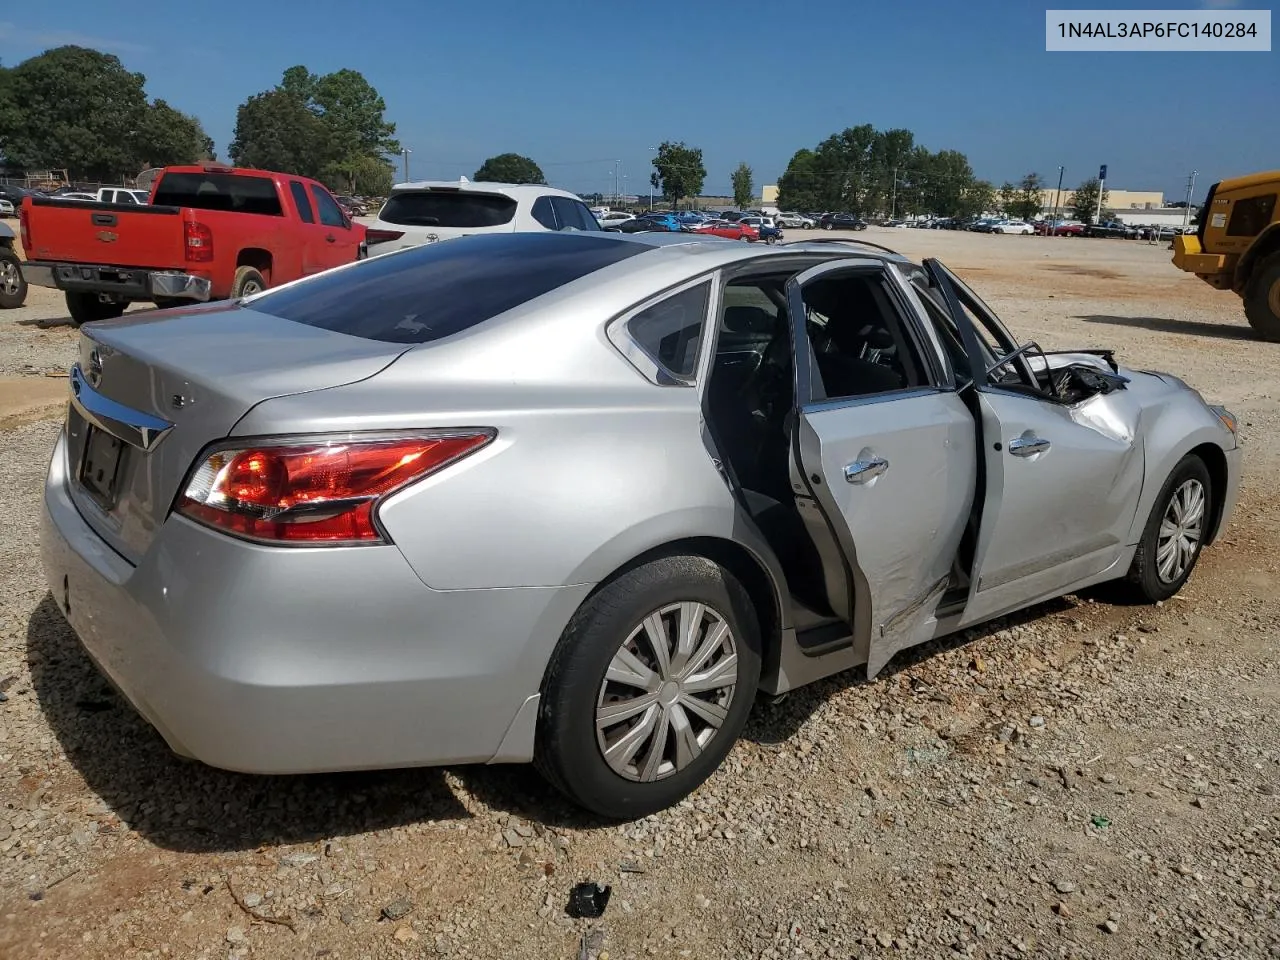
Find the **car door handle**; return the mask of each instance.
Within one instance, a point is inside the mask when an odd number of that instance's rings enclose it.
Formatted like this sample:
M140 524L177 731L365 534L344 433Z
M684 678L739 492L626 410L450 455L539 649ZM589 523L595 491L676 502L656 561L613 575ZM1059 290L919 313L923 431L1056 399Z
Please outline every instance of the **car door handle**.
M1047 451L1051 445L1049 440L1037 437L1019 437L1009 442L1009 454L1020 457L1029 457Z
M334 234L330 234L325 237L327 242L332 243L336 242L336 238Z
M859 459L847 465L844 470L846 482L856 484L864 484L886 472L889 467L889 461L880 457L872 457L867 459Z

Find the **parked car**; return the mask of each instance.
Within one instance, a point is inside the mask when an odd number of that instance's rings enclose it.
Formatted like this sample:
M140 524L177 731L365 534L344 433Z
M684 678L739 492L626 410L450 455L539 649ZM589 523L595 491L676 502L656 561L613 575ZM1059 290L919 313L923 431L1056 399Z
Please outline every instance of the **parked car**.
M0 217L5 218L11 218L16 217L16 208L12 202L4 198L0 198Z
M11 228L6 224L0 223L0 309L13 309L23 305L27 292L27 283L24 277L20 259L15 248L16 238Z
M323 185L299 176L214 164L166 167L154 181L148 209L130 210L121 205L87 204L64 196L26 198L22 212L22 240L28 261L23 268L29 283L63 290L71 319L77 323L118 317L134 301L169 306L179 303L242 297L355 260L363 255L365 227L352 223Z
M813 229L816 225L816 221L812 218L805 215L793 212L784 212L778 214L775 220L777 226L784 228L792 228Z
M840 212L827 214L822 217L818 225L821 229L828 230L836 229L860 231L867 229L867 223L859 217L851 213Z
M464 177L456 181L420 181L397 184L368 231L368 247L371 255L384 253L465 235L496 233L558 231L598 231L602 228L589 208L576 194L543 185L511 184L471 181Z
M753 242L761 239L760 231L743 221L714 220L693 228L693 232L702 235L721 237L727 239Z
M1027 222L1020 220L1002 220L993 224L990 232L999 234L1032 235L1035 229Z
M148 204L149 200L149 193L145 190L121 187L105 187L99 189L93 199L100 203L134 205ZM63 194L64 198L79 198L78 194Z
M364 204L355 198L347 195L335 195L335 199L348 215L349 217L353 218L366 216L368 212Z
M624 211L608 211L602 214L597 215L596 219L602 229L608 230L621 224L636 219L633 215Z
M1121 368L1107 351L1050 352L1017 340L974 292L935 259L920 265L855 241L769 247L694 237L543 232L467 237L371 259L238 302L96 323L81 329L67 421L54 444L42 504L42 552L47 588L95 662L179 754L251 774L534 760L557 789L603 817L638 818L678 802L719 767L745 723L758 689L774 695L861 664L873 678L898 651L1108 579L1149 603L1175 595L1231 516L1241 471L1235 419L1172 376Z
M1065 221L1052 225L1051 232L1053 236L1061 236L1076 237L1083 236L1085 232L1085 224L1075 221Z
M1137 229L1121 222L1112 220L1113 221L1104 221L1090 225L1085 228L1085 236L1094 237L1134 239L1138 234Z

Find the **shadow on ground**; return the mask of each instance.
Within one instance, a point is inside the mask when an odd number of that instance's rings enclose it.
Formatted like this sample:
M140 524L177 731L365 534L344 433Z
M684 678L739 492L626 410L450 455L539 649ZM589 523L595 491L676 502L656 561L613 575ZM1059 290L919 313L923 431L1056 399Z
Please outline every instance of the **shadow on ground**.
M31 681L45 716L67 756L89 786L129 827L160 847L186 852L222 852L321 840L431 820L468 818L471 814L448 778L450 773L462 791L487 806L556 828L588 829L615 825L572 805L548 786L530 765L500 765L278 777L231 773L179 758L96 670L53 600L47 595L29 618L27 638ZM774 705L762 699L753 710L743 737L758 743L775 744L791 738L822 703L842 690L869 683L859 667L798 690ZM887 682L941 651L953 649L1008 626L1071 609L1072 602L1058 599L1018 615L900 653L873 682Z
M1079 315L1073 318L1093 323L1161 332L1234 340L1258 340L1256 333L1248 325L1232 325L1199 321L1190 321L1167 318L1118 316L1114 315Z
M17 326L34 327L40 329L49 329L66 326L67 327L74 327L76 323L69 317L60 317L56 318L29 318L16 320Z

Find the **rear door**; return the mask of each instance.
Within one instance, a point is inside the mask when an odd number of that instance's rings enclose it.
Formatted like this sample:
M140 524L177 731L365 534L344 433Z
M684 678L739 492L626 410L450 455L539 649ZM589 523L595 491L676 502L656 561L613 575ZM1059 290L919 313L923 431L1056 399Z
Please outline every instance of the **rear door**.
M924 336L900 280L879 261L838 261L813 268L789 280L786 290L793 337L799 417L792 437L793 459L801 468L792 478L797 497L816 500L843 549L852 583L850 610L840 612L853 624L855 641L864 647L871 677L899 650L934 636L937 611L952 581L952 571L972 505L976 476L973 418L951 385L945 362Z
M349 219L326 189L317 184L311 184L311 191L320 225L324 228L322 241L323 245L319 252L319 258L324 269L353 262L357 259L360 240Z
M998 359L1019 347L995 315L963 282L934 259L924 261L931 278L947 304L968 358L979 412L985 480L969 595L960 624L973 624L1060 594L1084 579L1101 573L1120 561L1135 513L1145 472L1144 450L1135 435L1139 403L1123 390L1068 405L1043 388L1030 362L997 363Z

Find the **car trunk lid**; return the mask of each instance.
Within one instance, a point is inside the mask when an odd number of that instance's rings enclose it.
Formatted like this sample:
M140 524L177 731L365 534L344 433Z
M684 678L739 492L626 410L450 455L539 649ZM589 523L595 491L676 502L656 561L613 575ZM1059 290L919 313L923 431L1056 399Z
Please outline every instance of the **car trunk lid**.
M203 447L228 435L237 421L263 400L348 384L375 375L404 351L405 346L353 337L271 316L237 305L218 304L181 311L168 311L87 325L82 327L78 362L71 374L73 398L67 420L67 456L74 500L86 520L111 547L134 564L144 554L167 515L183 481Z

